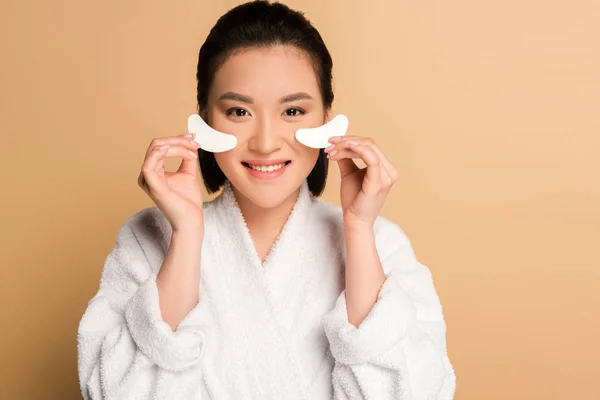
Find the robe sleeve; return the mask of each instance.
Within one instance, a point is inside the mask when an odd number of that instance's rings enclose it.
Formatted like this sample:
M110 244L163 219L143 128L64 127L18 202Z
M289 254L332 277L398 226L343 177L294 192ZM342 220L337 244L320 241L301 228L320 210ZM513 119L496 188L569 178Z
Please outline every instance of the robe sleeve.
M156 276L132 226L131 218L121 228L117 236L116 244L105 260L98 292L89 302L78 327L78 368L80 387L84 399L143 398L186 398L198 390L198 376L197 371L205 346L205 336L210 325L209 313L203 302L199 302L180 323L175 331L162 319L156 282Z
M377 300L367 316L357 328L348 321L345 290L339 296L333 309L323 317L323 323L333 357L335 361L332 376L334 399L339 400L345 399L416 400L426 399L445 400L453 399L455 393L456 377L446 351L446 327L439 298L435 290L430 270L416 259L410 242L400 227L390 221L383 220L378 248L386 278L378 294Z

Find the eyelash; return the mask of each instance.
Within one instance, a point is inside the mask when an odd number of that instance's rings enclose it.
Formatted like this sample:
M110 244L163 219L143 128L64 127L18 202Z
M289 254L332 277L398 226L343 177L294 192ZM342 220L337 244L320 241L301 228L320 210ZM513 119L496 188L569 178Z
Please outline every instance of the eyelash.
M229 116L233 113L239 110L247 112L247 110L241 108L233 107L235 108L231 108L226 111L226 115ZM240 115L235 115L238 117L240 117Z
M298 113L297 115L301 115L305 114L305 111L300 108L296 107L294 108L290 108L285 111L287 112L291 110L295 110L299 112ZM290 116L292 116L291 114Z
M235 108L231 108L226 111L226 115L229 116L233 114L235 112L240 110L246 112L248 111L242 108L234 107ZM300 108L296 107L294 107L286 110L286 112L289 112L290 110L294 110L298 112L298 114L294 115L287 115L290 116L296 116L305 114L305 111ZM243 115L241 116L236 114L235 116L238 117L242 117Z

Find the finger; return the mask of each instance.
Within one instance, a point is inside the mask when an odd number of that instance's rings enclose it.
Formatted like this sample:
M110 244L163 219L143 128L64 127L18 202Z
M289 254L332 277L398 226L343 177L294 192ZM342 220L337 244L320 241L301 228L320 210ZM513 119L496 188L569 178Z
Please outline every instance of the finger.
M154 138L151 142L147 150L146 155L150 154L150 152L155 148L167 144L171 146L180 145L195 152L196 152L199 147L194 141L195 134L183 134L181 135L168 137Z
M327 157L328 158L333 161L337 161L338 166L340 171L340 177L343 178L347 175L359 170L361 168L354 162L353 158L361 158L359 154L347 148L341 151L335 150L329 150L329 148L324 151L328 152Z
M146 192L148 192L148 185L144 177L144 173L142 172L140 172L137 182L140 187Z
M375 151L369 146L351 142L348 145L350 149L359 155L366 165L366 172L362 187L363 192L368 195L375 195L379 193L383 185L382 180L381 162Z
M336 160L340 171L340 177L343 178L347 175L357 171L361 168L354 162L354 160L350 157L346 158L341 158Z
M372 148L375 152L379 158L382 165L383 169L390 180L391 184L397 180L397 172L395 168L391 162L386 156L379 146L372 140L367 140L366 145Z
M164 170L164 160L168 158L178 157L182 158L184 162L190 162L194 163L198 156L197 152L192 151L183 147L183 146L176 145L174 146L169 146L166 153L163 157L157 159L158 163L156 164L155 171L160 172L158 171Z
M146 158L142 166L142 176L143 174L142 184L145 180L147 184L147 193L156 193L164 189L161 183L159 174L164 172L164 159L169 149L168 144L163 146L155 147Z
M333 161L341 161L349 159L358 159L362 158L360 154L351 149L347 143L341 148L336 148L329 150L326 149L327 155L328 158ZM360 169L359 165L353 164L356 165L356 169Z
M147 156L154 148L162 146L166 144L172 147L177 146L181 146L196 153L199 147L198 143L195 143L193 137L189 138L181 136L165 138L157 138L153 139L147 151Z
M333 149L340 147L345 147L349 143L353 142L358 143L369 146L376 152L381 162L383 168L383 172L387 174L391 182L395 182L397 178L397 172L395 168L375 141L371 138L362 137L356 136L344 136L334 144Z
M197 166L198 150L193 151L189 149L179 145L171 145L162 160L162 164L157 171L164 170L164 160L168 158L178 157L182 158L182 161L178 168L176 172L179 173L186 173L195 176L197 175Z
M182 162L179 167L177 171L179 173L184 173L192 175L197 177L197 173L199 165L197 161L199 156L197 147L194 151L187 149L186 150L187 155L184 157L182 157Z
M355 149L350 146L352 142L346 142L337 144L331 148L324 149L327 153L329 158L333 160L340 160L346 158L354 158L352 159L362 158L361 154L355 151Z
M143 172L138 179L138 183L146 192L150 189L146 183L150 185L156 187L159 174L164 174L164 160L169 157L181 157L183 160L177 172L189 173L195 176L197 175L196 161L198 156L197 152L193 152L181 146L177 146L173 147L168 145L157 146L146 159L142 167Z

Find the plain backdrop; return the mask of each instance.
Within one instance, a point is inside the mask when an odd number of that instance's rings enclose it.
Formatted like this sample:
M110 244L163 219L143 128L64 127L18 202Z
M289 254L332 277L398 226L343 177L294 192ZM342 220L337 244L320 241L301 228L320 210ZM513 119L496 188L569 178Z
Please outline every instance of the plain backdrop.
M456 399L600 399L600 271L600 4L596 1L400 1L299 0L286 3L305 12L322 34L334 58L335 112L349 116L349 134L374 137L401 174L382 212L406 231L420 260L431 269L446 319L448 352L457 374ZM136 182L145 151L152 138L187 133L187 116L196 110L196 65L199 48L218 17L239 1L122 1L3 1L0 26L1 160L0 393L2 399L80 399L77 371L76 329L88 302L97 290L104 260L114 246L117 230L130 215L153 204ZM339 205L339 173L333 163L324 199Z

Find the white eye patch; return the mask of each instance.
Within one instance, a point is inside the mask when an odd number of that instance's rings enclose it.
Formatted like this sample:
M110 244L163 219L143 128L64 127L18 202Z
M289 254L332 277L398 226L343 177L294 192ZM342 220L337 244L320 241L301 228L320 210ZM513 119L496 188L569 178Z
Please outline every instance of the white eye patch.
M237 143L237 139L234 135L223 133L212 128L197 114L193 114L188 117L188 132L194 133L196 136L194 141L199 144L202 149L206 151L215 153L228 151L236 147ZM308 147L315 148L326 148L331 144L327 141L333 136L345 136L349 123L348 118L342 114L338 114L329 122L321 126L314 128L303 128L297 130L295 136L298 141Z
M233 135L220 132L211 127L197 114L193 114L188 117L188 132L194 133L196 136L193 140L199 144L202 149L206 151L215 153L218 152L224 152L235 148L237 144L237 138Z
M349 123L347 118L344 114L339 114L327 123L319 127L298 129L296 132L296 139L307 147L316 148L325 148L332 144L327 141L332 137L337 136L345 136Z

